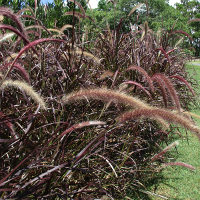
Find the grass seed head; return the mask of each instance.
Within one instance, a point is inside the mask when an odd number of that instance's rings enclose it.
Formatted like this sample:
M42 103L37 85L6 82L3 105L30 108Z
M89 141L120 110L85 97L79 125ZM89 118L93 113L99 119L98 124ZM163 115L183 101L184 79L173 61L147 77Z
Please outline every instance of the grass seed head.
M12 87L19 88L19 89L24 91L25 93L31 97L32 97L32 99L40 105L42 109L46 109L46 105L44 101L40 95L36 92L35 92L31 86L24 82L16 80L15 81L11 80L5 80L2 84L0 88L2 90L8 87Z
M158 117L168 122L178 124L191 131L197 134L198 138L200 134L200 128L195 125L190 122L192 121L184 117L179 114L175 113L171 111L160 108L145 108L143 109L137 109L133 111L130 111L126 112L118 117L117 120L117 121L122 122L129 121L127 120L135 119L143 117L148 118L154 117Z
M100 100L104 102L109 102L111 101L117 104L119 103L133 107L140 108L149 108L149 105L139 99L136 98L126 94L122 92L111 90L104 88L98 88L96 89L83 89L77 92L73 92L69 94L64 96L62 100L64 104L73 102L78 100L87 99Z

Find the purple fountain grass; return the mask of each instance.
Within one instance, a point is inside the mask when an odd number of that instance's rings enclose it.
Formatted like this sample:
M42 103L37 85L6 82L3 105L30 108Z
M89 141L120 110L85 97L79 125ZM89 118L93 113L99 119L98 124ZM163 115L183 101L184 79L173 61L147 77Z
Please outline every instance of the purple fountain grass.
M28 156L21 161L20 161L18 165L8 173L5 177L0 180L0 186L2 186L7 183L5 182L8 178L10 176L25 162L29 159L27 158L30 158L31 155L28 155Z
M40 36L40 34L36 31L32 30L28 30L27 33L27 35L34 35L34 36L39 38Z
M62 141L64 137L64 136L69 133L73 132L74 130L83 128L84 127L92 126L105 125L106 123L102 121L83 121L85 122L78 123L71 126L71 127L67 129L59 135L60 136L55 135L49 139L47 143L50 144L48 143L52 142L52 140L56 138L56 139L60 139L60 137Z
M155 50L157 51L161 51L164 55L170 64L171 62L170 58L165 50L161 47Z
M139 8L144 5L143 3L139 3L139 4L132 8L128 15L129 18L138 8Z
M20 17L25 18L27 18L35 20L37 19L33 16L29 15L22 14L24 15L20 15Z
M23 34L13 27L9 25L2 24L1 26L0 24L0 29L7 29L13 32L23 39L25 44L26 46L26 44L30 44L30 42L27 38L26 35ZM38 55L38 54L34 47L31 47L36 54Z
M83 19L87 17L87 16L84 15L84 14L74 11L69 11L64 14L65 15L69 15L77 17L80 21L81 18L83 18Z
M176 50L176 48L175 48L173 49L172 49L166 52L167 56L168 55Z
M141 73L142 73L144 77L145 77L150 87L152 92L154 92L154 88L152 79L151 78L148 74L142 67L131 65L131 67L130 65L126 71L132 70L136 70Z
M159 86L162 94L164 105L166 108L167 106L167 93L164 82L163 81L159 76L152 76L152 80L156 82L157 82L157 83Z
M126 105L128 105L132 107L147 108L150 106L139 99L136 98L128 95L122 92L106 89L98 88L96 89L83 89L77 92L73 92L63 97L62 102L65 104L73 102L78 100L87 99L100 100L104 102L109 102L111 101L117 104L120 103Z
M28 8L24 8L20 10L15 14L20 15L22 14L20 13L25 13L26 11L30 11L33 16L34 14L34 13L31 7L26 7Z
M196 19L192 19L187 22L189 23L196 22L200 22L200 18L194 18Z
M36 45L37 45L44 42L58 42L69 43L64 40L60 39L44 38L43 39L39 39L32 42L23 47L15 58L7 72L6 71L5 77L1 82L0 86L2 83L2 81L6 80L5 79L9 74L13 68L15 64L20 57L23 53Z
M113 77L114 73L112 71L107 70L103 71L103 72L100 76L99 80L104 80L104 79L109 77Z
M120 20L119 24L114 27L108 24L106 31L102 30L94 31L99 25L82 27L78 20L82 23L87 17L84 8L78 0L69 0L73 8L66 15L72 15L73 25L67 24L62 20L57 23L60 27L46 27L42 24L52 24L52 20L46 14L50 14L51 8L40 13L36 8L38 0L35 0L35 10L30 9L23 9L16 14L4 15L15 26L1 25L0 26L7 30L2 32L0 58L1 65L0 72L0 89L11 87L17 88L17 92L12 89L1 93L1 111L7 115L5 116L0 112L1 127L0 152L1 157L0 164L0 189L2 198L26 199L33 195L39 198L52 198L63 197L77 199L101 198L104 194L121 200L132 186L140 187L138 183L143 183L152 176L153 167L152 162L159 158L175 145L170 145L161 151L159 146L164 142L168 142L168 133L175 133L177 126L168 126L169 122L179 124L199 134L199 130L189 117L194 115L187 112L171 111L153 107L142 101L144 97L154 105L159 105L162 91L165 105L179 107L175 89L158 73L162 70L163 74L177 83L177 92L180 96L181 104L186 109L188 105L188 100L192 95L188 84L179 78L167 76L178 74L185 79L186 75L179 52L179 47L174 48L170 46L169 35L161 32L159 42L146 22L136 30L125 33L122 26L125 18ZM133 97L130 84L134 85L139 91L140 99ZM37 91L46 97L44 101L30 85L21 81L23 79L32 84ZM25 28L18 26L15 17L21 23L20 18L29 26ZM11 125L16 126L17 140L11 130ZM142 5L140 4L131 10L129 16ZM41 110L40 107L46 108L44 102L48 102L48 110ZM83 103L78 100L91 100L92 102ZM31 51L33 47L38 51L38 55ZM164 127L168 128L165 134L161 131ZM162 51L162 56L157 57L158 51ZM124 124L124 118L128 120L135 119ZM119 105L109 107L110 103ZM148 118L153 120L141 120L141 118ZM155 49L162 46L166 53L161 49ZM130 110L122 115L121 111ZM119 124L114 120L118 116ZM99 118L103 121L91 121ZM21 79L12 81L8 78ZM103 89L104 84L110 89ZM188 91L188 87L190 91L185 94L182 90ZM135 80L126 79L133 76ZM68 31L63 31L67 28L73 28ZM36 14L43 17L37 19ZM167 64L171 57L171 65ZM153 94L156 98L151 102ZM96 88L78 90L81 88ZM64 19L68 16L59 16ZM88 37L85 41L83 35ZM65 39L52 39L56 37ZM158 161L157 166L162 165ZM27 39L36 40L31 42ZM67 94L68 90L73 93ZM46 36L51 38L40 38ZM25 70L29 69L30 74ZM44 22L40 20L48 19ZM174 59L170 55L171 51ZM169 97L170 104L167 102Z
M78 2L74 0L68 0L78 6L81 11L83 15L84 17L85 15L85 11L81 4Z
M185 167L192 170L195 170L196 168L189 164L182 162L168 162L170 163L165 163L164 162L163 167L170 166L180 166Z
M64 12L64 16L70 15L68 16L74 16L78 18L79 20L87 18L88 19L94 22L94 20L89 16L85 15L82 13L75 11L69 11L65 13Z
M58 29L49 28L48 31L53 32L55 32L59 34L60 35L62 35L64 33L62 32ZM53 36L52 35L52 37L53 37Z
M158 117L168 122L178 124L191 131L195 133L200 140L200 128L195 125L190 122L192 121L178 114L171 111L160 108L145 108L143 109L138 109L131 111L126 112L118 117L116 120L121 123L124 122L135 119L140 118L151 118Z
M193 41L192 37L187 33L185 31L179 30L174 30L176 31L172 31L170 34L170 35L177 34L181 34L186 36L191 40L189 41Z
M13 65L13 69L17 69L21 74L26 81L30 84L30 78L28 73L25 68L20 65L22 64L16 63ZM0 66L0 71L5 69L9 68L9 66L11 63L12 62L4 64L1 68Z
M180 103L179 98L173 85L168 77L163 74L157 73L153 75L152 78L153 79L159 79L163 81L165 85L165 86L167 89L174 103L177 107L178 111L179 109L180 111L181 107Z
M13 27L9 25L1 24L0 27L0 29L7 29L13 32L23 39L25 42L25 44L30 43L29 41L24 34L23 34L19 31Z
M53 169L50 169L36 177L32 179L27 182L26 181L26 185L25 183L21 188L21 189L25 188L32 183L40 179L43 179L43 177L48 175L55 171L60 169L66 166L67 164L68 163L65 163L61 164L52 168Z
M179 80L184 83L185 83L185 84L193 95L194 97L196 95L194 91L190 85L187 80L186 80L182 77L178 75L172 75L174 76L170 76L170 78L174 78Z
M70 24L66 24L59 30L63 33L65 29L69 28L73 28L74 27Z
M9 18L15 22L20 32L21 32L25 37L26 33L24 29L23 25L18 15L14 14L12 10L6 7L0 7L0 15L3 15Z
M80 50L82 49L76 48L75 50L69 51L75 53L75 54L84 55L86 57L88 57L92 59L98 63L99 65L100 63L100 59L92 54L88 52L84 51Z
M110 130L105 132L106 131L104 131L99 134L86 145L76 156L74 160L74 164L77 165L80 161L88 152L93 150L99 146L105 139L105 138L112 134L112 131L117 127L114 127L114 128ZM106 134L106 137L105 136Z
M126 105L136 108L151 108L150 106L141 100L134 97L128 95L122 92L118 91L111 90L107 89L97 88L99 89L89 89L81 90L77 92L73 92L70 94L63 97L62 101L65 105L66 104L79 100L87 99L100 100L104 102L109 102L109 105L107 105L107 108L110 104L112 102L118 104L120 103ZM157 117L157 120L161 123L164 128L168 128L168 126L162 118Z
M12 64L13 66L16 62L24 52L31 48L32 48L32 47L44 42L58 42L69 43L64 40L60 39L46 38L41 38L43 39L39 39L32 42L22 48L15 59L14 60Z
M23 39L25 44L29 44L31 42L27 39L26 35L23 34L13 27L9 25L6 25L2 24L1 26L0 24L0 29L7 29L13 32ZM38 55L37 51L32 47L33 51Z
M187 118L188 117L190 120L191 118L192 117L199 119L200 119L200 116L194 113L186 111L183 111L183 114L185 114Z
M168 151L172 148L178 145L179 143L180 142L176 141L174 142L163 149L162 151L155 155L151 158L151 162L153 162L158 159L160 158Z
M46 110L46 105L43 99L38 93L34 91L32 87L26 83L18 80L15 80L15 81L7 79L8 80L3 81L0 87L0 90L3 90L9 87L14 87L19 89L23 91L28 95L36 102L40 105L42 109Z
M10 131L11 135L15 138L13 139L17 139L18 137L16 133L15 134L14 125L7 119L5 118L7 118L5 114L2 112L0 112L0 115L1 123L3 123L7 126Z
M148 90L145 89L141 84L134 81L126 81L122 83L125 84L131 84L137 86L143 90L150 98L151 100L152 98L152 97Z
M76 124L75 124L60 134L59 137L60 138L73 131L74 130L89 126L98 125L105 125L106 123L102 121L87 121L83 122L80 123Z
M51 32L49 31L48 30L45 26L41 25L30 25L32 26L27 26L25 29L25 30L34 29L32 28L44 30L45 31L50 35L51 35Z

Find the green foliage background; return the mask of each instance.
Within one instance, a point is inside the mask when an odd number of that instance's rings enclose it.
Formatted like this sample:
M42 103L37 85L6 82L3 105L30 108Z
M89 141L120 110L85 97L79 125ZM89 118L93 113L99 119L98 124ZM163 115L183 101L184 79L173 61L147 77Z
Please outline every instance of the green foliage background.
M173 27L173 29L178 30L182 30L192 35L193 39L192 45L194 49L192 51L195 56L200 56L200 29L199 22L194 22L188 23L189 20L194 19L200 18L200 2L197 0L181 0L181 3L177 3L175 7L170 6L168 0L112 0L114 1L100 0L97 9L88 9L88 6L85 0L78 0L86 11L86 14L92 18L96 23L89 21L82 23L81 22L82 26L86 25L88 30L94 32L98 32L99 29L105 28L107 23L109 24L111 29L113 29L119 24L121 19L125 19L122 26L122 31L126 32L130 31L130 24L143 24L146 20L150 28L156 31L164 27L169 30ZM42 21L45 26L49 28L57 27L61 27L66 24L78 23L77 19L73 20L72 17L67 16L63 16L64 12L73 11L74 4L66 0L65 4L63 0L54 0L54 2L43 5L40 0L38 0L36 13L38 18ZM0 6L9 6L15 12L25 7L30 6L31 8L35 8L35 0L0 0ZM139 3L143 3L144 4L141 8L128 18L127 16L131 9ZM191 42L186 39L183 45L185 48L189 48ZM80 11L77 6L76 11Z

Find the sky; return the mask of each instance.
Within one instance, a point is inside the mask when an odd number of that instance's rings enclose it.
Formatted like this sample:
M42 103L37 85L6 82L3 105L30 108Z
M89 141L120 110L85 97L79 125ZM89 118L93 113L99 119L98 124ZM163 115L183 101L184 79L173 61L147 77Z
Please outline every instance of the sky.
M99 0L90 0L90 4L92 8L96 8L98 4ZM181 1L179 0L169 0L169 4L173 6L175 3L179 3ZM50 2L50 3L54 1L52 0L41 0L42 3L45 3Z

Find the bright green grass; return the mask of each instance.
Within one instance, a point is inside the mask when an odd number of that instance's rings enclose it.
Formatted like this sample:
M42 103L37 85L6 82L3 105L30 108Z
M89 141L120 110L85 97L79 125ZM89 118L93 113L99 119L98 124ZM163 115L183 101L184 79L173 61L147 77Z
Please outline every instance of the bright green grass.
M195 136L188 132L188 139L184 138L179 140L179 144L180 143L177 147L177 151L173 151L177 157L176 161L184 162L190 164L196 168L195 172L186 168L178 166L168 167L163 170L161 179L158 184L154 185L151 191L157 194L162 195L166 197L171 200L171 199L184 200L200 200L200 144L198 140ZM187 63L187 68L192 77L196 79L200 85L200 66L196 65L196 63L200 63L200 61L198 62ZM160 197L151 196L151 199L153 200L164 199ZM200 115L200 108L193 111L196 114ZM200 119L195 121L200 127ZM200 87L199 90L200 93Z

